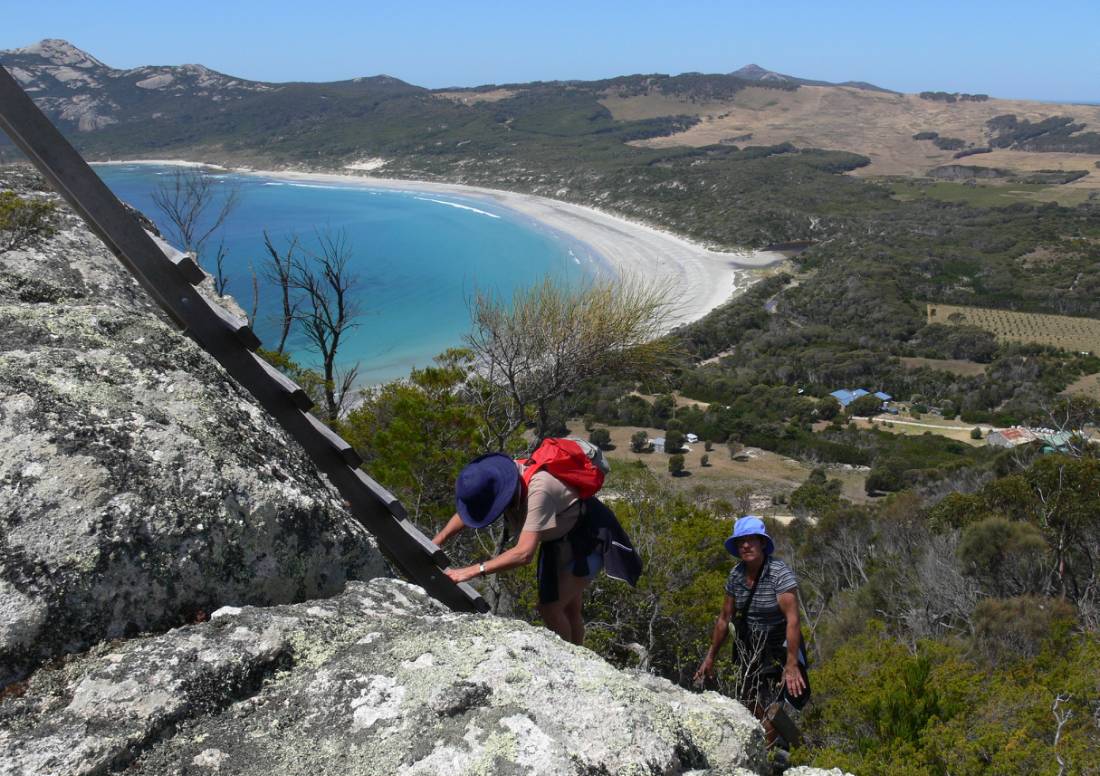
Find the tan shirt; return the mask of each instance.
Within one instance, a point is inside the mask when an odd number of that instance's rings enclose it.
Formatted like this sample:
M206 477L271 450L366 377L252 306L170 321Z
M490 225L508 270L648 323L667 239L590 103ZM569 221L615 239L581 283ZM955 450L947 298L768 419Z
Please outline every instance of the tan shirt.
M579 493L544 471L539 471L532 478L525 502L521 502L518 508L511 508L504 513L512 536L517 536L522 531L539 531L542 541L549 541L563 537L575 526L580 514ZM524 466L516 464L522 474Z

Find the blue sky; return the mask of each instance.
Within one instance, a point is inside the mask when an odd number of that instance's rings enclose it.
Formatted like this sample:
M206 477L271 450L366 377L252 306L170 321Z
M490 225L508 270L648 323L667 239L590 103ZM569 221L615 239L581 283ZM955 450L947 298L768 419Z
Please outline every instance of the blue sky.
M564 79L589 79L641 72L728 72L751 62L782 72L833 81L863 80L901 91L934 89L988 93L994 96L1100 102L1100 58L1092 41L1100 24L1100 2L1077 0L1037 3L1012 0L924 0L906 3L820 0L813 2L712 2L708 0L609 2L433 2L301 2L239 0L160 2L46 0L32 3L10 0L0 16L0 49L18 48L46 37L64 38L115 67L198 62L219 71L256 80L333 80L384 73L427 87Z

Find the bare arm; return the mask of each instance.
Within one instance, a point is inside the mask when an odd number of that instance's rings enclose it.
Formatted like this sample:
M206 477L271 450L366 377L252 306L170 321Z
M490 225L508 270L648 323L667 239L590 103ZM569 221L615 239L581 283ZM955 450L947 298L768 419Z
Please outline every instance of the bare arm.
M729 633L729 625L736 608L736 599L727 593L724 600L723 606L714 626L710 648L694 676L695 683L702 683L705 679L714 675L714 662Z
M787 660L784 670L784 679L789 694L793 697L799 697L806 687L799 666L798 656L801 642L800 619L797 592L796 588L777 595L777 602L786 619Z
M488 560L484 564L486 574L491 574L529 564L533 559L541 540L541 533L533 531L522 531L515 546ZM455 582L463 582L481 575L479 564L455 569L448 569L444 572Z
M458 514L456 512L433 539L433 541L436 545L441 547L452 537L465 529L465 525Z

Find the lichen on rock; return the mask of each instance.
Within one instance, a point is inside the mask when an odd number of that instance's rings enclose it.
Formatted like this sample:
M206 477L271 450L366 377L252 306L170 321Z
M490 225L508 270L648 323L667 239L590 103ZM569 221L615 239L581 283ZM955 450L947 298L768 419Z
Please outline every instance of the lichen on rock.
M180 762L236 774L544 774L673 774L696 770L711 774L760 773L765 766L762 731L744 707L716 693L693 694L655 677L617 670L594 654L563 641L542 628L489 616L452 614L418 588L392 578L350 583L343 594L323 601L274 607L247 607L205 623L101 648L33 675L22 698L5 703L6 730L0 732L0 761L29 773L86 773L124 764L134 774L178 772Z

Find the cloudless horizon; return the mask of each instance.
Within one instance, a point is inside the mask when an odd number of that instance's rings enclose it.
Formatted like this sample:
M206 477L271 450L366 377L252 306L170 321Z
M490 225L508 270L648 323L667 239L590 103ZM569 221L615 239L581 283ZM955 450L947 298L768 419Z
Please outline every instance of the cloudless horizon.
M342 0L309 4L285 4L247 0L231 3L194 0L185 6L116 0L54 0L5 8L0 50L25 47L45 38L63 38L114 68L196 63L236 77L264 81L331 81L382 74L430 88L544 80L589 80L637 73L730 72L750 63L794 76L831 81L866 81L901 92L936 90L987 93L994 97L1079 102L1100 102L1100 60L1085 37L1100 25L1100 3L1073 0L1042 6L1010 0L958 3L939 0L903 5L838 0L834 3L685 0L679 3L613 1L591 5L562 0L551 7L528 7L504 2L364 4Z

